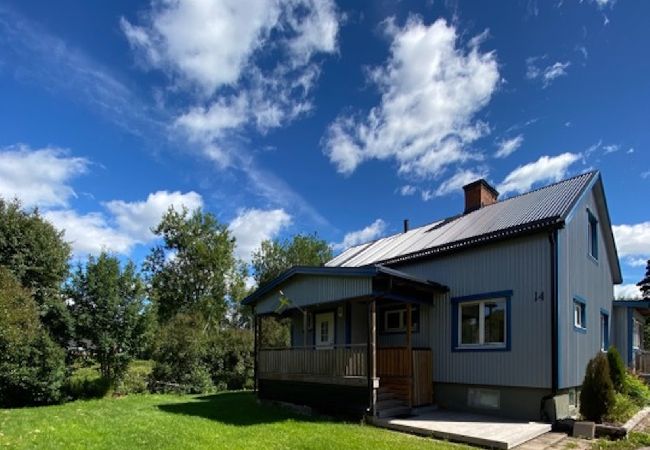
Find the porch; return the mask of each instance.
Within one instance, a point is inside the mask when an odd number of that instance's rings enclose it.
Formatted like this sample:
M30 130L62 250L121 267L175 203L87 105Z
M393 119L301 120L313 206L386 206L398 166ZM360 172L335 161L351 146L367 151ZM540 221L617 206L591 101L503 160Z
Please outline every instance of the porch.
M261 288L263 298L255 305L255 373L256 387L259 397L329 408L331 412L348 407L360 413L378 417L386 417L409 413L412 407L431 404L433 400L433 360L426 318L429 308L438 296L446 291L446 287L383 267L368 267L348 270L324 268L291 269L298 273L281 276L274 286ZM270 347L262 334L262 321L272 317L290 323L291 332L288 344Z

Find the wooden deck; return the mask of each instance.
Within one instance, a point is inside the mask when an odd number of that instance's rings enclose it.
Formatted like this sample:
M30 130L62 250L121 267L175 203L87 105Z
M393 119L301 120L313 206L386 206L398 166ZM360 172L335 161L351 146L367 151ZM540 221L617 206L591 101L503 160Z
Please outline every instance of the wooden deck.
M407 418L373 419L373 423L378 426L404 432L486 447L504 449L511 449L550 431L552 425L543 423L516 421L474 414L441 410L430 410Z

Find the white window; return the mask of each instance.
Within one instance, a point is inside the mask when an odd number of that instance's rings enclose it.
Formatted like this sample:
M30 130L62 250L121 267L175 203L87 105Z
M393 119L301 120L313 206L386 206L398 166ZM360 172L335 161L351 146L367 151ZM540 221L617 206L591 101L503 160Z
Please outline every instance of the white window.
M315 343L317 347L332 347L334 343L334 312L330 312L326 313L315 314L315 325L314 329L315 337Z
M580 301L574 299L574 326L579 329L586 330L586 307L584 302Z
M641 347L641 337L642 329L640 321L634 319L633 324L633 348L636 349L640 349Z
M500 409L500 391L491 389L484 389L470 388L468 391L468 406L480 408L495 409Z
M459 332L458 343L459 347L484 346L505 346L506 342L506 324L508 319L506 309L506 300L502 298L500 299L489 299L473 302L464 302L459 304L458 325Z

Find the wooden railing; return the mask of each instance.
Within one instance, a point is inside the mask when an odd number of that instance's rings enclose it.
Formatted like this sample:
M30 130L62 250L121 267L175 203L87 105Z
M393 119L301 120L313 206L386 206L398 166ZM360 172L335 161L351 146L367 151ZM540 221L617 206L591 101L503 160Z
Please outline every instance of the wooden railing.
M635 372L642 374L650 374L650 352L644 351L638 351L635 356Z
M432 380L433 376L432 353L430 349L416 348L412 349L410 354L407 347L389 347L377 349L377 368L381 386L386 386L405 401L414 406L432 403Z
M324 377L365 377L367 373L367 354L365 345L351 345L322 349L316 349L312 347L298 347L278 349L260 349L258 359L258 372L260 377L271 375L304 375Z

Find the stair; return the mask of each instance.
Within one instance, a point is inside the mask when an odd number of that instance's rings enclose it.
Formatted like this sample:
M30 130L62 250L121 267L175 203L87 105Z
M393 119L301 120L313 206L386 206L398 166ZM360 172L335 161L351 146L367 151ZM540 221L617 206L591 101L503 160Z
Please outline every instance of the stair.
M407 403L397 391L385 386L380 386L378 392L376 408L376 417L383 418L393 417L412 413L411 412L411 408L409 408Z

